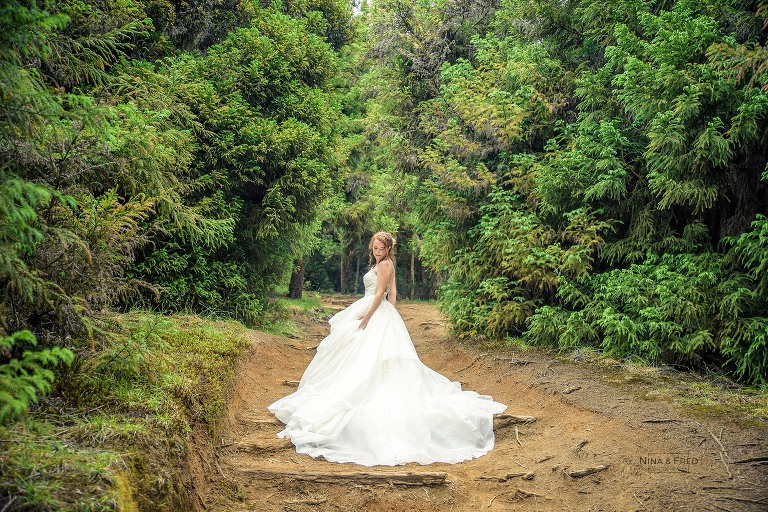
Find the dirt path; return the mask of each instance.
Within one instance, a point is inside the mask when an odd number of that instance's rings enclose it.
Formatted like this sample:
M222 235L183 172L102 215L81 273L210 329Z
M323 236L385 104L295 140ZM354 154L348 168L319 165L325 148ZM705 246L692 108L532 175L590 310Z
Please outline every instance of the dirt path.
M647 396L653 389L640 374L556 358L543 353L512 350L502 353L485 354L447 338L434 306L401 302L397 307L406 321L421 359L429 366L470 389L489 395L508 405L507 414L535 416L536 422L497 427L495 449L484 457L457 465L441 464L367 468L349 464L334 464L295 453L291 445L275 437L282 427L265 409L268 404L291 391L315 352L311 349L329 332L325 322L310 322L302 339L288 339L253 331L254 351L241 370L223 429L222 445L201 454L191 470L199 472L197 490L198 510L229 511L572 511L768 511L768 465L763 461L742 462L768 456L768 425L741 426L719 420L685 416L678 407ZM300 479L316 473L405 472L446 474L446 483L432 486L408 486L339 480L339 483L317 483ZM575 471L603 466L608 469L582 477L568 476Z

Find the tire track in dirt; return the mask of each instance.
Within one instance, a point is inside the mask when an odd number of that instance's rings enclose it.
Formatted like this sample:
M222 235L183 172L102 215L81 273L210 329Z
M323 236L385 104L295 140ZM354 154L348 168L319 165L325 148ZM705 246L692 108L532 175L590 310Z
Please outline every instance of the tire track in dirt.
M536 351L509 350L488 355L449 338L434 306L408 302L397 304L424 363L462 385L508 405L507 414L535 416L536 422L497 427L495 448L484 457L456 465L442 464L368 468L351 464L335 464L296 453L290 443L275 436L283 427L265 408L276 399L290 393L314 354L313 348L329 332L326 322L309 322L301 339L290 339L252 331L253 350L242 366L222 427L221 444L200 459L196 506L200 510L231 511L531 511L686 511L691 510L768 511L766 465L732 463L768 451L767 426L743 427L684 416L678 408L661 401L643 399L643 382L634 382L620 370L601 369L591 364L577 364ZM338 477L340 483L312 482L289 476L357 472L376 473L446 474L446 483L439 485L410 486L373 483ZM568 474L603 466L608 468L579 478Z

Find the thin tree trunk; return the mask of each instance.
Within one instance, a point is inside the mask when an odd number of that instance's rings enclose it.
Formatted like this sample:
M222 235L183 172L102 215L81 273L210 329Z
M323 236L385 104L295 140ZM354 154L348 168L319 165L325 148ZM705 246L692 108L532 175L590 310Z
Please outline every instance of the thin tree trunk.
M294 299L301 299L303 294L303 287L306 262L305 258L302 258L294 262L294 270L291 276L289 287L289 298Z
M339 287L340 289L340 293L344 294L347 293L347 280L345 262L345 255L346 249L342 249L340 260L340 283Z
M411 250L410 266L410 291L409 298L413 300L415 293L415 251Z
M358 288L359 284L360 274L360 263L361 259L358 255L356 263L355 282L355 288L354 292L357 293Z

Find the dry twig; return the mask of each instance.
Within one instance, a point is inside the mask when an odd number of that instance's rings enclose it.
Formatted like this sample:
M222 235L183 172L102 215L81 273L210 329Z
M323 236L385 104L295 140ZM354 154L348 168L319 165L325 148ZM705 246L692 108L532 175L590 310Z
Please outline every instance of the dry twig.
M317 499L312 499L290 500L286 501L283 503L294 505L300 504L311 505L320 505L326 503L328 499L322 498Z
M759 456L755 457L751 457L744 459L739 460L734 462L736 464L742 464L755 462L756 463L764 463L768 462L768 456Z
M598 465L600 466L589 467L581 470L571 471L563 470L567 475L572 478L579 478L603 471L609 468L609 465Z
M720 500L730 500L747 503L765 505L768 498L763 498L759 500L753 500L751 499L732 496L718 496L713 499Z
M198 491L196 490L195 492L197 497L201 504L204 510L208 510L208 507L206 503ZM5 510L5 509L6 508L2 509Z
M725 452L721 451L720 454L720 459L724 466L728 475L728 478L732 480L733 476L729 468L724 456Z
M288 344L287 346L293 349L304 351L315 350L318 346L319 345L305 346L306 347L299 346L295 344Z
M509 473L502 477L494 476L482 475L476 478L476 480L486 481L490 481L502 483L514 478L521 478L529 481L535 479L535 472L531 471L523 472Z
M722 433L722 428L720 432L720 437L719 439L708 427L707 430L718 445L723 453L726 453L726 457L727 456L727 452L723 445L721 441Z
M494 356L495 360L503 361L513 365L517 365L521 366L528 365L533 363L533 361L527 360L521 360L513 357L501 356Z
M514 494L514 497L520 497L524 498L535 497L543 497L543 495L536 493L528 491L527 491L517 488Z
M0 512L6 512L6 511L13 503L17 498L17 496L12 496L8 502L5 505Z

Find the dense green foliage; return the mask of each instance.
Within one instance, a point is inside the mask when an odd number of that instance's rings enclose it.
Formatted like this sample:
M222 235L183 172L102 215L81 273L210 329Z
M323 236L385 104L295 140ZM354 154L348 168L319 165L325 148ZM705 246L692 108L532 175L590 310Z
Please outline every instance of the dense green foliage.
M3 85L0 109L0 270L0 320L6 336L29 328L44 347L95 348L106 333L97 313L105 308L143 305L170 312L184 310L233 316L253 324L263 323L273 290L293 271L293 260L314 250L320 212L339 189L347 151L341 127L342 106L332 81L340 69L337 49L351 37L349 8L333 1L280 6L195 4L182 13L175 5L128 0L112 6L82 1L44 3L6 2L0 11L0 79ZM208 7L216 28L195 22L193 10ZM16 343L7 355L18 357L29 343ZM189 51L205 47L205 54Z
M124 333L130 317L115 322L110 311L144 306L166 313L185 311L236 318L252 325L263 325L280 316L273 303L276 293L294 269L294 261L316 249L321 217L340 189L348 154L342 96L335 81L341 67L339 53L354 34L350 6L335 0L289 3L127 0L119 2L9 0L0 6L0 417L3 451L1 496L14 496L14 510L111 509L177 510L184 505L183 477L169 461L178 461L191 423L213 424L220 414L234 361L244 344L234 334L197 336L193 327L170 334L157 318L146 328ZM148 445L145 458L133 453L142 442ZM168 446L154 446L158 439L170 439ZM60 490L83 489L80 497Z
M358 293L371 233L383 228L397 233L397 288L404 297L435 297L458 334L563 347L590 346L616 357L723 371L751 384L768 385L768 8L766 3L725 0L497 0L380 1L359 4L357 15L344 0L275 1L9 0L0 5L0 419L10 438L29 428L28 420L55 403L67 410L107 378L116 383L107 400L157 416L164 433L184 423L161 402L198 386L180 375L165 376L151 354L178 351L183 340L141 329L126 337L109 312L138 307L230 317L254 326L280 321L276 300L294 273L312 289ZM128 439L146 426L83 412L83 423L99 422ZM203 410L190 398L188 414L211 424L220 398ZM139 381L160 384L139 398L126 390ZM84 466L115 463L117 455L107 454L102 462L84 456ZM192 353L229 345L208 339Z
M413 208L411 217L397 219L420 239L420 259L441 277L440 304L460 335L500 338L521 336L530 343L562 346L591 345L613 355L695 367L715 366L755 384L765 384L768 366L765 284L765 216L768 212L768 113L765 5L715 0L664 2L621 0L463 2L458 0L425 4L416 2L378 3L366 15L373 66L359 86L377 100L366 109L372 136L392 149L386 164L415 179L402 194Z

